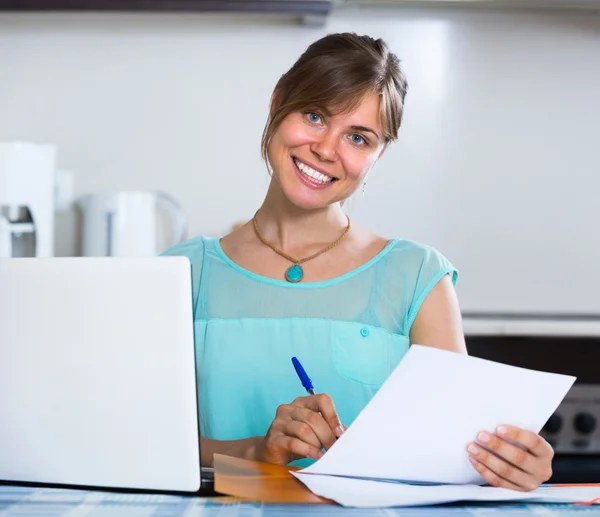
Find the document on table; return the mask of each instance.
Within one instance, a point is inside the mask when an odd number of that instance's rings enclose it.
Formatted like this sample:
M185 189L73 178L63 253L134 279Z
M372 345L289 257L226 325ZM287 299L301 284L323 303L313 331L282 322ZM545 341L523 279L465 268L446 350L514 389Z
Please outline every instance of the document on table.
M513 502L536 503L576 503L591 502L595 499L600 499L600 485L564 487L543 486L532 492L523 492L501 488L480 486L471 484L423 486L370 480L293 472L296 477L301 481L314 493L332 500L344 506L355 507L384 507L421 506L454 502Z
M318 462L294 474L314 492L330 499L327 490L336 493L337 488L347 487L353 497L369 498L377 492L399 491L411 500L407 494L430 494L416 498L423 504L445 497L445 493L452 493L461 499L465 493L474 494L488 493L487 489L500 493L497 488L476 486L487 482L468 461L467 444L475 440L478 432L484 430L494 432L499 424L513 425L538 433L574 383L576 377L526 369L431 347L413 345L384 384L347 430ZM513 497L524 493L506 490ZM453 488L439 485L468 485Z

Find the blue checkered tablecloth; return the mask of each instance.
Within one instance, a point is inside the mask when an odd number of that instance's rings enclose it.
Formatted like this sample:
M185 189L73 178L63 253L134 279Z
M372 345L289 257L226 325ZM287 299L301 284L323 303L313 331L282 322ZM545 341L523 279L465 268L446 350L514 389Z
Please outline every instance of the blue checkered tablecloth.
M600 506L537 504L510 504L444 505L425 507L386 509L354 509L335 506L309 505L271 505L242 502L233 498L208 498L146 494L137 494L13 486L0 486L0 517L7 517L143 517L233 517L292 516L309 515L313 517L327 517L341 515L395 517L438 517L442 515L453 517L495 517L505 513L515 517L526 517L573 514L600 516Z

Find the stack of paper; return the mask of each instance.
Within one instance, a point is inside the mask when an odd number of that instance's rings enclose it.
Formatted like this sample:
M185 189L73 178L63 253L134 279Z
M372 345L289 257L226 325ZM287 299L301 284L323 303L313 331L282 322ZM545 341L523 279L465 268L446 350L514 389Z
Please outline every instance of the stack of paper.
M559 500L575 501L588 500L600 496L600 487L558 488L541 488L533 492L522 492L492 487L482 487L486 482L469 462L466 447L483 430L493 433L499 424L513 425L538 433L574 383L575 377L526 369L425 346L413 345L389 378L349 428L320 460L309 467L293 474L313 492L347 506L388 506L419 505L464 500L483 501L534 500L555 501Z
M344 506L359 507L388 507L428 505L464 501L523 502L536 503L571 503L600 502L600 485L564 487L543 486L532 492L522 492L501 488L472 485L453 485L423 486L349 478L312 474L304 474L296 472L294 475L299 479L315 494L332 500Z

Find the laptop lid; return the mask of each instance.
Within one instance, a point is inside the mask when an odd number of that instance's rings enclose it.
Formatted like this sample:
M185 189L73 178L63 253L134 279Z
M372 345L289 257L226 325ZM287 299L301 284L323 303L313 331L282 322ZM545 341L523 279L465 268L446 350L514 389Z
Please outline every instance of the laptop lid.
M0 480L57 485L160 491L196 492L201 484L199 439L190 261L184 257L128 258L78 258L22 258L0 259Z

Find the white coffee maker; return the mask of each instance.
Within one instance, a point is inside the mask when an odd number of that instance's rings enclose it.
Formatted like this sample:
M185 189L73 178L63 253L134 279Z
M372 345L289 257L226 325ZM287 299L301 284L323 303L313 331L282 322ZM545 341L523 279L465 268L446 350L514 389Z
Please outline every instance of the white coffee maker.
M55 178L57 151L56 146L38 144L27 142L0 142L0 257L50 257L54 255L54 228Z

